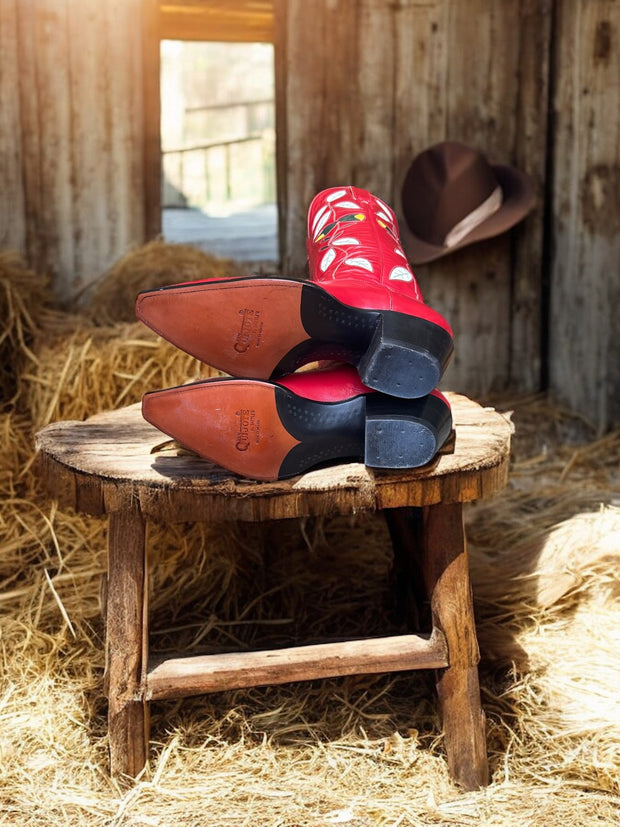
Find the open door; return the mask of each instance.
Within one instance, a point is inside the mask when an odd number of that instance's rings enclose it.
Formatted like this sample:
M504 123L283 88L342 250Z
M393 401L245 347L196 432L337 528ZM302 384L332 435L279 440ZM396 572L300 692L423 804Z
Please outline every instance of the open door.
M158 173L155 172L155 152L149 152L150 168L147 187L149 238L161 233L166 240L193 244L216 255L246 261L276 263L279 257L276 173L275 79L273 33L273 6L271 2L204 0L200 3L190 0L161 1L158 10L156 49L148 49L152 67L145 70L145 88L150 82L148 112L149 134L156 135Z

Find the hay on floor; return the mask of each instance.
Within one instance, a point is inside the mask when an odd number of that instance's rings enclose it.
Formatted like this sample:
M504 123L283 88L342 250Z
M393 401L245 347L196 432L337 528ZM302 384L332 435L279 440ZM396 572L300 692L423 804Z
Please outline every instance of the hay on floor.
M36 363L36 357L33 352L33 342L37 332L39 320L43 317L51 301L51 296L48 292L48 279L29 269L21 258L14 250L0 251L0 317L3 321L0 336L0 408L6 409L14 403L19 386L21 373L25 366Z
M83 419L99 411L113 409L139 401L145 391L172 386L219 373L176 348L139 323L120 323L108 326L91 326L82 321L65 336L48 337L37 348L37 364L24 377L28 405L35 430L57 419Z
M119 260L91 286L87 294L88 302L87 313L95 324L110 324L135 321L134 305L139 291L181 282L246 274L244 267L232 260L218 257L189 244L171 243L160 240L154 240L131 251Z
M119 784L108 777L101 596L106 564L106 523L63 511L41 497L32 460L34 431L52 419L79 418L138 399L146 388L177 383L209 369L183 357L136 324L93 325L85 316L49 316L40 304L28 303L28 336L11 336L12 363L20 367L12 402L0 417L0 530L0 811L5 825L166 827L170 825L354 825L497 825L501 827L620 824L619 593L617 576L620 553L619 432L598 438L584 422L560 410L543 396L503 401L501 409L512 408L516 429L511 480L502 495L466 509L472 574L482 660L480 673L493 781L487 790L463 795L451 785L445 763L430 673L355 677L230 692L153 705L150 766L134 784ZM160 648L232 648L392 629L388 592L390 552L386 526L374 514L355 517L249 525L151 526L153 642ZM9 278L9 304L16 301Z

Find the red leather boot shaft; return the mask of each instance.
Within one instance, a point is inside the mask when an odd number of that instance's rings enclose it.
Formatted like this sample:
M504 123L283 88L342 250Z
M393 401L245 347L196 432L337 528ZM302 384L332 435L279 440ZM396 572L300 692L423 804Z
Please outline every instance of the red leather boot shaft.
M400 243L396 216L390 207L380 199L365 190L350 186L326 189L314 198L309 210L307 247L310 277L341 302L362 308L392 310L421 317L439 325L451 334L450 326L441 315L424 304L419 286Z
M285 387L301 397L322 402L340 402L357 396L377 393L362 382L356 369L349 365L344 364L333 366L328 366L296 372L278 380L278 384ZM435 397L441 401L449 408L449 403L446 396L435 388L430 395Z
M334 367L324 367L313 370L306 370L291 374L279 380L278 383L302 397L323 402L339 402L363 394L374 393L374 391L363 384L356 369L349 365L342 364Z

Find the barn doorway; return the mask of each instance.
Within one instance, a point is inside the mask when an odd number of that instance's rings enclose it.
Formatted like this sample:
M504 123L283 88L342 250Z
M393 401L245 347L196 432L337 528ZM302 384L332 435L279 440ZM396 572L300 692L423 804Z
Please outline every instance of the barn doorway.
M166 241L190 243L216 255L244 262L276 263L278 258L278 232L276 174L274 47L272 43L201 40L165 39L160 44L161 141L162 155L162 235Z

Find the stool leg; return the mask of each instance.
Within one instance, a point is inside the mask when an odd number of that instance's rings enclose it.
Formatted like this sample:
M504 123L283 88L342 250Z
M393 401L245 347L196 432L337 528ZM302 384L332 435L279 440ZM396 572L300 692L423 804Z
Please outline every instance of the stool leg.
M108 705L108 724L111 774L135 777L144 767L147 757L149 731L148 704L144 699L143 685L148 648L145 520L139 508L109 513L107 606L106 611L106 650Z
M488 769L484 714L481 707L478 671L479 653L474 619L467 552L461 503L429 506L425 511L424 519L423 568L433 616L433 624L442 630L447 640L450 666L438 672L437 687L442 716L449 769L454 779L467 790L477 789L488 784Z

